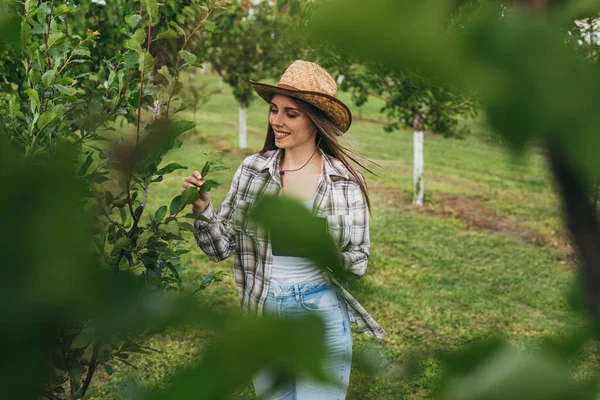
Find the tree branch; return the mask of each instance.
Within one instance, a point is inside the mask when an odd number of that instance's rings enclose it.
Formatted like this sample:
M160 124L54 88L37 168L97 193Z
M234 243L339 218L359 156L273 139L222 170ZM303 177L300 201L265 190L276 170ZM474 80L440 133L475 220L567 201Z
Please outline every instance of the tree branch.
M98 365L98 354L100 345L96 343L93 345L93 349L92 354L88 368L87 374L83 384L81 388L82 396L83 397L88 389L96 369Z

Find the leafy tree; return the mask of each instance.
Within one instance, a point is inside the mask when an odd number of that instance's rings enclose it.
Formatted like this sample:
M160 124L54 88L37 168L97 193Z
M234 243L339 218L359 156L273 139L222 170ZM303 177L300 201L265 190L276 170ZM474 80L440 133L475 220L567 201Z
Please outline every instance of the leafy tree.
M450 89L407 70L394 71L381 65L375 65L364 62L367 66L349 63L343 59L343 64L337 64L337 69L343 77L341 88L352 92L355 103L359 107L368 101L369 95L374 95L384 100L385 104L381 111L387 114L388 122L383 129L389 132L407 127L413 129L414 155L413 186L414 184L413 203L422 207L424 192L424 158L423 153L424 131L428 130L446 137L463 137L469 129L468 125L460 126L460 118L473 118L477 113L476 102L472 94L454 89Z
M185 39L172 74L164 65L153 75L155 60L149 51L153 42L165 40L165 33L154 29L162 17L156 0L144 0L137 5L138 10L124 18L121 31L125 48L102 64L102 74L83 73L75 66L88 63L102 33L89 29L80 33L75 22L68 26L67 15L76 15L76 10L65 3L28 1L10 6L21 15L21 49L9 49L12 59L20 55L23 67L4 77L20 78L3 86L0 95L0 118L13 148L19 149L27 163L46 163L70 153L78 165L78 178L85 188L79 207L90 211L93 220L93 246L86 247L96 264L105 270L134 276L149 289L163 291L181 290L183 286L180 278L183 232L194 230L188 219L199 218L182 211L198 197L197 189L190 189L149 214L149 222L142 223L150 186L171 172L187 167L174 163L161 166L162 159L169 150L181 144L176 137L194 126L189 121L171 121L166 118L182 108L177 96L180 89L179 72L192 62L185 49L189 37L206 25L202 19L190 33L179 27L173 35ZM80 398L85 394L98 367L103 366L110 374L115 363L127 364L128 353L148 351L140 335L144 330L136 330L130 334L103 335L98 332L98 320L69 315L56 326L53 335L54 344L47 370L51 372L42 391L46 397L53 398L64 391L63 384L69 382L69 398ZM110 138L111 124L120 115L135 121L135 136L131 143L112 146L104 144ZM163 115L154 114L149 120L143 120L142 109L158 100L178 105ZM207 164L213 171L225 168L217 159ZM159 75L165 84L157 82Z
M253 90L248 80L257 80L280 75L288 64L298 56L299 50L289 33L297 12L294 0L280 3L265 1L256 3L246 0L233 0L228 8L214 15L215 28L206 38L203 45L209 62L222 79L233 88L233 93L239 104L239 147L244 150L247 146L246 109L253 97Z

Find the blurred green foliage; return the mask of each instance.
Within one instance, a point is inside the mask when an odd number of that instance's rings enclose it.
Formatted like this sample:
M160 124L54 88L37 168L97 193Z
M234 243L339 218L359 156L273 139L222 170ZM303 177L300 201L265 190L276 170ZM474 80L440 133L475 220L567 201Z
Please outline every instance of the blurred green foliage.
M590 10L590 3L574 1L561 3L545 13L516 13L498 1L481 1L477 12L470 12L461 30L448 30L448 21L455 17L456 2L443 0L418 1L410 0L401 2L382 0L371 1L365 8L360 1L351 0L344 3L333 1L320 3L312 25L312 34L331 41L348 52L399 70L408 69L419 73L442 84L450 84L475 90L490 125L516 149L522 149L535 138L543 137L557 142L564 151L570 162L589 178L597 175L600 170L600 159L595 153L600 136L595 133L599 122L599 114L591 111L600 99L597 66L575 56L573 48L567 45L565 30L573 16Z
M153 350L143 345L146 337L167 327L200 326L218 331L219 339L195 369L178 379L182 383L157 396L180 398L190 395L186 387L202 383L207 398L221 398L251 377L263 363L274 363L281 353L271 351L288 343L272 339L291 330L292 340L302 340L304 346L295 345L298 355L287 369L303 367L322 377L318 362L323 343L320 321L271 322L266 318L263 324L234 315L213 313L194 296L170 294L184 288L180 277L183 231L193 231L193 226L182 219L202 218L182 211L198 198L198 189L191 188L155 210L146 210L149 188L166 175L186 167L176 163L161 165L164 154L182 144L177 138L195 125L187 121L168 119L186 106L179 98L179 72L184 68L196 65L196 56L184 49L198 32L212 29L208 7L201 6L202 15L188 31L174 21L174 2L160 5L154 0L142 0L129 15L116 14L121 39L111 38L109 46L102 48L102 64L90 66L103 33L77 24L78 8L74 5L27 1L23 3L11 2L2 22L11 30L20 15L20 41L7 34L0 51L8 61L1 64L4 83L0 86L1 146L0 177L8 195L2 198L3 225L2 240L4 289L2 314L5 356L2 361L2 392L12 398L83 398L99 367L111 375L116 364L129 365L129 355ZM149 51L153 42L181 39L175 65L157 67L157 59ZM111 145L113 124L119 116L136 123L135 136ZM209 159L204 168L206 174L228 168L218 159ZM247 348L248 362L239 363L239 348ZM216 369L215 360L220 354L230 363ZM199 291L219 277L212 275L202 281ZM225 373L238 368L240 372L234 376ZM215 180L205 190L220 185ZM120 12L131 10L129 2Z
M600 175L600 159L597 155L600 139L597 130L600 125L599 114L594 111L600 103L600 82L596 65L588 61L596 56L579 57L568 32L575 20L583 17L598 18L598 2L578 1L545 2L525 1L506 2L496 1L457 2L444 0L416 1L373 0L367 5L357 0L341 1L320 2L316 7L308 34L331 42L356 57L378 63L395 71L414 71L441 86L452 85L474 91L480 100L482 109L490 126L516 150L523 151L531 142L542 140L550 145L555 176L560 184L570 229L582 254L588 292L587 296L596 296L594 274L598 269L598 225L596 213L587 210L577 213L574 201L582 200L578 179L581 175L587 187ZM567 360L558 356L570 349L579 349L594 335L588 334L574 334L551 346L546 345L528 355L516 351L507 344L481 345L457 353L445 366L446 373L439 386L438 397L444 399L596 399L597 386L573 382ZM569 186L563 183L566 176L574 182ZM560 173L562 165L573 174ZM448 29L457 23L461 29ZM555 155L564 155L564 162ZM578 299L587 297L579 292Z

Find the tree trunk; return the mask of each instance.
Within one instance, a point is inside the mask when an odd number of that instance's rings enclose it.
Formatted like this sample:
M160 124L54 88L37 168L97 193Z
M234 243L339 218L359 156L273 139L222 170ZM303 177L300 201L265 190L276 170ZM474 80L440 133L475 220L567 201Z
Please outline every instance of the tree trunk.
M564 157L557 144L550 144L549 149L549 162L559 191L561 195L566 225L570 232L574 245L581 260L581 273L585 281L587 292L587 305L591 315L597 325L600 321L600 228L597 211L586 189L583 179Z
M243 96L240 102L239 113L239 148L243 150L247 148L247 139L246 116L246 100Z
M413 119L414 137L413 135L414 149L414 158L413 181L413 204L419 206L423 206L424 186L424 177L423 175L424 167L423 144L424 140L422 119L418 113L414 113Z

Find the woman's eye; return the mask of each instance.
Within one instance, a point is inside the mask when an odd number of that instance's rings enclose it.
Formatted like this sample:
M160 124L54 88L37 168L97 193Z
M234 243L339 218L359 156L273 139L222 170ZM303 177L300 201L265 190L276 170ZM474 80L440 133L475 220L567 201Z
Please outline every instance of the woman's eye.
M290 118L296 118L296 115L292 115L288 114L286 115Z
M277 111L273 109L272 110L271 108L270 113L276 113Z

